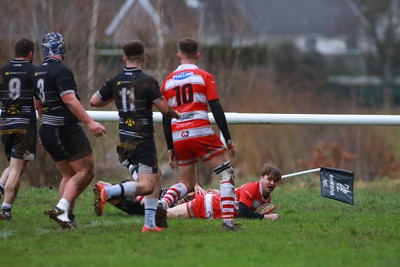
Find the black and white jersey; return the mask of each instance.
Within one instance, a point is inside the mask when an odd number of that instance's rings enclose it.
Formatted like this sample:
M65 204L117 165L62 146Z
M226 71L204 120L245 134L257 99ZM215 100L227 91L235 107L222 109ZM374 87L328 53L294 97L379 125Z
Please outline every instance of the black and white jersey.
M125 138L146 138L153 137L154 133L152 106L154 103L160 100L162 96L158 82L152 77L143 73L140 69L134 68L125 68L123 71L112 79L106 81L102 87L98 92L99 97L104 101L106 101L113 98L115 102L118 112L120 118L119 123L119 134Z
M36 116L33 98L34 93L33 88L33 76L36 67L26 60L12 60L10 63L0 68L0 100L2 104L0 119L0 129L4 130L24 128L28 125L36 125Z
M42 65L39 67L34 76L35 80L36 92L35 97L41 101L42 105L43 115L42 113L41 123L45 125L60 126L75 124L79 122L78 118L73 114L63 102L61 97L72 92L79 100L77 93L77 88L72 71L69 69L58 60L54 58L46 58Z

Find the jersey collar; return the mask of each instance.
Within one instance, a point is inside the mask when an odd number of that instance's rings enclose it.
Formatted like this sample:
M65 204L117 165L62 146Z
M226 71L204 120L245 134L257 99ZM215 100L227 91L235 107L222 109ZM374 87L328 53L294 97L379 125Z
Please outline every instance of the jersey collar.
M263 194L261 182L258 182L259 186L259 191L262 197L263 201L267 201L270 195L271 194L267 194L267 196L264 196Z
M177 69L176 70L176 71L188 69L199 69L197 65L193 64L182 64L180 65L179 65Z
M124 71L139 71L142 69L135 67L126 67L125 66Z
M12 62L10 63L29 63L29 61L27 60L14 59L10 61Z
M44 62L49 62L53 61L56 62L61 63L61 60L58 59L53 57L49 57L45 58Z

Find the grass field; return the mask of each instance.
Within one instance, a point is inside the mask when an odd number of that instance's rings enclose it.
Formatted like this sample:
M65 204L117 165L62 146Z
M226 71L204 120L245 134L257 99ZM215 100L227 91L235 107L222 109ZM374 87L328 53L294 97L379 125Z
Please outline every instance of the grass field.
M104 216L95 217L92 207L92 192L88 188L80 198L75 211L79 228L75 230L63 230L41 213L50 208L58 201L57 191L45 188L22 188L14 206L12 222L0 221L0 267L21 266L100 266L281 266L400 266L400 180L386 181L355 185L355 206L320 197L318 183L307 184L296 182L288 182L277 188L273 195L273 202L277 207L281 218L277 221L269 221L236 219L242 226L242 232L222 232L220 228L221 221L191 220L169 220L169 228L161 233L140 233L144 217L127 215L110 206L106 206Z

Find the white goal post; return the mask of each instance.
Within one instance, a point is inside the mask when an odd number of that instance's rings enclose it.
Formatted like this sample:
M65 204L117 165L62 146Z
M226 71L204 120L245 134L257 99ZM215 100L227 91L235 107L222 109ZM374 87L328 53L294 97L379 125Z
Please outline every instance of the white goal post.
M241 113L225 112L228 124L280 124L297 125L301 124L308 125L352 125L375 126L396 126L400 125L400 115L367 115L345 114L296 114L260 113ZM117 122L119 119L117 111L95 111L89 110L88 113L95 121L110 122ZM162 114L159 112L153 112L153 118L155 122L162 122ZM209 113L209 117L212 123L215 123L212 113Z

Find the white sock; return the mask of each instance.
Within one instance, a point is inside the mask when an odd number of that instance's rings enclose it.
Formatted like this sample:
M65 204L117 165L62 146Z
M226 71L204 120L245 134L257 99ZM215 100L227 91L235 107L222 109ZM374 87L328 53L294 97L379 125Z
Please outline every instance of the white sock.
M56 206L57 207L66 212L67 214L70 206L70 205L69 201L64 198L61 198Z
M221 212L222 218L224 223L228 225L233 225L233 220L235 208L236 195L234 189L234 178L235 178L233 169L229 160L223 164L213 170L220 178L220 184L221 206Z
M122 196L122 191L123 189L122 184L114 184L116 185L107 186L106 185L105 190L107 198L118 196Z
M162 199L161 202L164 208L164 209L168 209L168 208L173 206L177 201L187 195L188 191L188 189L185 184L180 182L170 187L167 192Z
M68 211L70 207L70 205L69 201L64 198L61 198L56 206L58 208L64 211L64 213L58 216L59 219L63 221L69 221L68 215Z
M158 203L158 199L156 198L151 198L147 197L144 199L145 211L145 220L144 225L149 228L154 229L156 225L155 222L155 217Z
M137 182L126 182L122 184L123 190L124 190L123 195L126 196L131 196L136 194L137 188Z
M6 211L11 212L12 208L12 204L11 204L4 202L3 201L1 208L2 210Z

